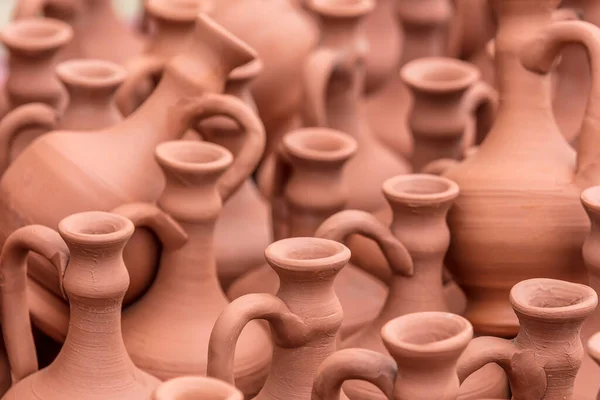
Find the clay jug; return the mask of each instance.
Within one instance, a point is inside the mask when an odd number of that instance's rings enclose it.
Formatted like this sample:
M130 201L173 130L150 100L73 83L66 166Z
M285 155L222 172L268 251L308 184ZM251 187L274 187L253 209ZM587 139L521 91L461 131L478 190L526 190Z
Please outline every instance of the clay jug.
M152 95L137 111L124 121L112 127L83 134L79 131L56 131L43 136L30 145L7 170L0 181L1 242L16 228L33 222L52 227L66 214L87 209L109 210L126 202L137 201L155 201L164 188L164 180L153 156L157 144L180 137L206 110L199 106L196 97L207 97L202 103L213 115L224 102L208 93L222 91L227 77L233 69L253 60L254 52L204 15L199 15L196 30L188 49L170 62L157 88ZM138 297L147 287L155 273L159 248L150 233L140 228L134 235L123 255L131 277L131 284L127 296L130 301ZM49 290L56 294L60 293L56 278L47 263L36 262L30 258L30 273ZM54 195L45 199L43 207L39 207L39 194L49 192Z
M458 362L458 375L461 382L474 371L489 363L496 363L504 369L509 378L513 400L546 400L571 399L575 377L583 359L584 351L579 334L585 319L594 312L598 302L598 296L593 289L585 285L551 279L540 278L520 281L510 290L510 301L520 324L520 328L516 338L511 340L488 336L479 337L472 340Z
M350 399L369 400L379 398L397 400L411 399L436 400L454 400L459 398L459 381L456 371L458 359L473 337L473 328L467 320L454 314L443 312L418 312L395 318L386 323L381 330L380 337L394 360L385 357L381 357L381 353L360 349L347 349L333 354L321 364L313 389L313 400L340 400L340 390L344 381L358 379L362 382L375 383L382 393L373 392L377 397L365 393L349 395L344 384L344 391Z
M152 400L182 400L186 399L191 400L244 400L243 393L233 386L219 380L213 378L190 376L184 377L176 378L161 384L153 393Z
M59 223L59 233L41 225L30 225L16 230L5 242L0 259L2 279L2 326L13 377L13 386L2 399L37 399L148 399L159 381L136 367L125 350L120 326L122 300L128 285L128 276L122 257L123 248L135 230L132 222L118 215L102 212L86 212L68 216ZM29 251L41 254L53 264L61 281L61 286L70 304L69 330L64 345L55 360L47 367L39 371L29 316L26 262Z
M314 236L321 222L334 213L342 210L348 198L348 187L342 179L343 169L346 163L356 151L356 141L344 133L324 128L306 128L291 132L284 137L277 158L278 174L272 195L272 203L273 226L275 239L293 237ZM345 313L340 333L344 337L362 327L372 319L381 307L385 298L385 286L374 278L350 265L339 274L334 284L335 289ZM233 299L249 293L268 293L275 294L280 286L279 276L267 263L244 275L231 285L227 295ZM383 239L378 236L377 240L380 245Z
M347 207L373 212L385 207L385 202L380 190L382 182L390 177L411 171L407 161L396 156L379 142L370 130L366 118L362 96L364 88L364 72L365 49L361 42L365 38L360 24L373 8L374 2L370 0L342 3L331 0L310 0L307 4L313 12L319 16L322 27L321 44L308 60L305 72L306 102L306 125L327 127L345 132L356 139L358 146L358 152L349 163L344 172L344 179L351 183Z
M29 144L40 135L56 129L93 131L114 125L123 119L113 100L114 93L125 78L126 71L117 64L100 60L72 60L63 62L56 67L56 74L68 92L68 102L65 109L62 113L43 103L28 103L15 108L0 120L0 172L4 171L12 160Z
M18 0L13 15L14 19L32 18L41 15L62 20L69 23L74 31L74 39L64 53L66 58L100 59L122 64L142 50L143 44L142 38L123 24L119 19L111 0Z
M265 125L267 136L267 153L275 150L282 136L291 130L300 126L300 113L302 102L302 78L304 62L316 44L318 37L317 25L296 2L289 0L270 1L256 0L219 0L214 3L213 18L227 29L255 48L264 64L264 71L252 83L251 88L261 119Z
M404 83L412 92L413 104L409 114L408 121L414 144L411 160L413 170L420 171L429 163L438 159L445 158L460 160L464 158L465 150L473 145L479 145L492 125L497 107L497 94L493 88L480 80L480 74L476 67L468 63L450 58L432 57L416 59L406 64L401 71L401 76ZM469 132L475 137L465 137L472 115L476 116L477 128L475 132Z
M584 44L589 52L593 66L600 60L600 29L581 21L551 22L552 14L558 2L554 0L494 0L493 4L498 14L499 26L495 46L500 102L494 125L476 153L444 174L460 186L461 192L449 214L448 219L452 238L446 264L468 296L467 317L473 325L476 333L512 337L518 333L518 322L507 301L509 290L517 282L534 277L546 277L578 282L588 282L581 249L590 225L579 199L579 191L598 182L597 121L593 116L599 111L595 96L600 93L600 86L591 85L592 92L581 131L579 152L577 156L560 133L552 115L550 78L549 73L562 47L573 42Z
M236 299L226 307L215 323L209 342L208 375L234 384L233 364L237 341L242 331L251 320L262 319L269 321L274 343L273 358L269 375L266 382L254 399L274 399L304 400L309 398L317 368L325 358L335 351L337 333L341 325L343 317L342 307L333 289L334 278L350 259L350 251L342 244L325 239L300 237L280 240L268 246L265 252L266 259L279 276L280 286L276 294L249 294Z
M418 58L436 56L444 56L446 53L448 29L452 15L452 5L450 0L396 0L395 5L395 13L403 32L403 45L400 66ZM367 98L366 105L369 125L377 137L396 154L408 158L412 153L413 145L408 124L408 117L412 102L412 98L408 89L398 77L390 82L384 89L375 95Z

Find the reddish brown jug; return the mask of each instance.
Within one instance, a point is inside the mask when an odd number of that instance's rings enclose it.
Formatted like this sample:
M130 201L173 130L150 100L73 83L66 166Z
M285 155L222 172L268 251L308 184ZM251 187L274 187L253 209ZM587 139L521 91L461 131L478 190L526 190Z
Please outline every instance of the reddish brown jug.
M163 383L153 392L152 400L223 400L244 400L243 393L233 386L217 379L204 377L189 376L185 377L176 378Z
M489 363L495 362L504 369L509 378L513 400L567 400L572 398L574 381L584 356L584 351L579 334L585 319L594 312L598 302L598 296L593 289L585 285L557 280L540 278L522 281L515 285L510 292L510 301L520 323L520 330L515 339L511 340L485 336L473 339L461 357L458 364L458 376L462 382L474 371Z
M122 302L129 280L122 256L123 248L135 230L132 222L118 215L102 212L86 212L69 216L59 223L59 233L41 225L31 225L16 230L5 242L0 259L2 279L2 326L13 377L13 386L3 398L19 400L38 399L149 399L159 380L136 368L125 349L120 327ZM55 360L47 367L39 371L29 316L26 262L29 251L42 255L54 265L70 307L69 328L64 345Z
M333 289L333 280L350 259L350 251L343 245L333 241L317 238L292 238L281 240L269 245L265 251L265 257L280 278L280 285L277 295L267 294L249 294L236 299L226 307L215 323L209 342L208 375L234 384L233 362L239 335L251 320L264 319L269 322L274 343L273 358L269 375L266 382L254 399L275 399L304 400L309 398L317 369L323 360L335 351L337 333L342 323L343 313L340 303Z

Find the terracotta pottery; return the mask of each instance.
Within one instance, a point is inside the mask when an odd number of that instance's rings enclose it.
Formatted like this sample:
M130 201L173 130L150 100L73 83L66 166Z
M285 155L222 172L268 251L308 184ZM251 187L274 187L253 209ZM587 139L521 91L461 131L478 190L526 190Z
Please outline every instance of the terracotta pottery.
M244 400L243 393L233 386L219 380L213 378L190 376L184 377L176 378L161 384L153 393L152 400L194 400Z
M448 29L452 15L452 7L451 0L396 0L395 5L395 13L403 32L403 45L400 66L418 58L436 56L444 56L446 52ZM369 124L377 137L396 154L408 158L412 153L413 145L408 124L409 113L412 103L412 98L408 89L398 77L389 82L384 89L366 99L366 108Z
M114 125L123 119L113 100L114 93L125 77L125 70L117 64L100 60L73 60L63 62L57 66L56 73L59 79L66 88L69 100L64 111L59 115L57 110L43 103L29 103L15 108L0 120L0 172L3 172L22 150L40 135L56 129L73 130L97 130Z
M66 58L100 59L122 64L142 50L143 43L141 37L127 27L119 19L113 7L111 0L18 0L13 15L14 19L32 18L41 15L62 20L69 23L74 31L74 39L64 53Z
M321 43L308 60L305 73L306 100L306 125L327 127L344 132L355 138L358 144L357 154L350 161L344 171L344 178L349 184L348 207L367 211L377 211L386 205L380 189L384 180L390 177L411 171L407 161L397 156L379 142L369 129L363 103L365 50L363 45L364 33L360 24L373 8L375 3L371 0L362 0L348 3L331 0L308 0L307 5L320 18L322 27Z
M480 80L480 74L476 67L468 63L450 58L432 57L414 60L406 64L401 71L401 76L404 83L411 90L414 101L408 120L414 143L413 153L411 159L413 170L418 171L431 162L442 158L463 159L465 150L473 145L479 145L493 124L498 101L497 94L493 88ZM465 137L472 115L476 115L477 127L473 137Z
M325 358L335 351L337 333L341 325L343 317L342 307L333 289L334 278L350 259L350 250L340 243L320 238L292 238L281 240L269 245L265 251L266 259L279 276L281 282L277 295L267 294L249 294L236 299L226 307L215 323L210 339L209 348L208 375L234 384L234 357L239 336L251 320L264 319L269 322L274 343L273 358L269 375L266 382L254 399L274 399L304 400L309 398L317 368Z
M277 160L277 172L272 199L273 226L275 239L293 237L314 236L321 223L329 216L343 209L349 196L347 186L342 179L343 169L346 163L356 152L356 141L344 133L324 128L306 128L291 132L284 137ZM342 338L360 328L373 319L383 304L386 293L386 287L376 279L350 265L339 274L334 286L344 310L344 320L340 331ZM279 277L267 263L253 271L249 272L233 283L228 291L228 296L233 299L249 293L268 293L275 294L280 286ZM383 238L377 234L377 242L381 244Z
M597 151L598 129L595 113L600 112L595 96L600 94L600 86L591 86L592 94L581 131L579 153L575 153L560 133L552 115L551 100L550 70L563 46L574 42L583 44L588 48L593 66L600 61L600 29L580 21L551 22L552 13L558 2L554 0L495 0L493 4L499 17L499 27L496 39L496 64L499 77L500 104L494 125L476 153L447 172L446 176L458 183L462 191L448 217L452 240L445 263L468 296L467 317L473 325L476 333L512 337L518 332L518 322L507 301L509 289L517 282L534 277L546 277L578 282L588 282L580 248L590 227L579 199L579 190L600 181L597 168L600 155Z
M527 280L517 283L510 292L510 301L517 316L520 324L519 334L512 340L486 336L473 339L461 357L458 364L458 375L461 382L474 371L489 363L496 363L504 369L509 378L513 400L548 400L571 399L575 377L583 359L584 351L579 334L585 319L594 312L598 302L598 296L593 289L585 285L551 279L540 278Z
M136 367L125 350L120 326L122 301L129 282L128 275L122 258L123 248L135 230L132 222L121 216L103 212L86 212L69 216L59 223L59 234L50 228L38 225L22 227L9 236L4 245L0 259L2 279L2 326L13 378L13 386L2 399L34 400L45 399L148 399L159 381ZM47 367L39 371L29 316L26 262L29 252L36 252L52 262L61 281L61 286L70 304L69 330L64 344L57 358Z
M252 82L251 89L267 133L267 154L276 149L282 136L291 130L300 126L300 113L302 102L302 77L305 60L317 42L318 36L317 26L307 13L298 5L299 1L283 0L274 1L254 0L219 0L214 2L214 10L212 15L216 21L257 50L258 54L264 65L264 71Z
M4 174L0 183L1 243L14 229L33 222L52 227L65 215L85 209L110 210L128 201L156 201L164 187L164 180L153 156L157 144L180 137L197 119L225 111L223 107L230 103L208 92L222 92L226 80L232 70L252 60L255 55L252 50L204 15L199 15L197 22L196 31L188 49L170 62L157 88L149 99L133 114L123 122L106 129L82 133L78 131L59 131L42 136L26 149ZM125 260L132 281L126 299L132 301L147 288L155 274L159 249L151 233L140 228L125 249ZM30 273L42 286L56 294L61 293L54 273L47 263L36 262L31 258ZM38 206L40 193L53 193L45 199L43 207Z

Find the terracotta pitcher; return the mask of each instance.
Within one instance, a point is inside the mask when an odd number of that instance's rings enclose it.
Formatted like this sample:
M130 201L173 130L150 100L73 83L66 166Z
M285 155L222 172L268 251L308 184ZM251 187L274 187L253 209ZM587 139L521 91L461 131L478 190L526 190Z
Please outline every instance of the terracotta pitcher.
M255 55L252 50L204 15L199 15L196 30L188 49L170 62L157 88L152 95L137 111L124 121L109 128L85 133L74 131L58 131L43 136L26 149L4 174L0 183L1 242L16 228L32 222L53 226L65 215L76 211L90 209L108 210L130 201L153 201L158 198L164 187L164 180L153 156L157 144L180 137L205 111L194 98L205 96L204 102L214 113L223 102L208 93L223 91L226 79L232 70L252 60ZM136 232L125 250L125 261L132 278L128 297L131 301L145 291L155 272L159 250L152 234L142 229ZM35 262L31 257L30 273L50 291L60 293L56 279L47 263ZM53 193L44 200L44 207L39 207L39 193Z
M114 93L125 78L126 71L117 64L100 60L72 60L63 62L56 67L56 73L60 81L66 88L68 95L68 102L64 111L60 113L55 109L44 103L31 103L22 105L9 112L0 122L0 172L4 171L12 160L32 141L40 135L56 129L92 131L112 126L119 122L123 119L113 100Z
M527 280L517 283L510 291L510 301L520 323L520 329L515 339L510 340L486 336L473 339L461 357L458 364L458 374L461 382L474 371L489 363L496 363L504 369L509 378L513 400L546 400L571 399L575 377L583 359L584 352L579 333L586 318L595 311L599 298L593 289L585 285L551 279L540 278Z
M474 326L476 333L512 337L518 333L518 322L507 301L509 290L514 284L527 278L546 277L578 282L588 282L581 249L590 225L579 199L579 190L600 181L597 166L600 155L597 151L598 129L595 113L599 112L596 96L600 91L597 80L591 87L592 93L581 130L579 153L575 153L560 133L552 115L550 73L561 47L574 42L584 44L589 52L593 67L600 59L600 30L590 24L578 21L551 22L552 14L558 2L553 0L494 0L493 4L498 14L499 24L495 47L500 101L495 123L476 153L454 168L449 169L445 175L459 184L461 192L448 218L452 238L446 264L468 296L467 317Z
M34 399L148 399L159 381L136 367L125 350L120 327L122 302L129 280L122 256L123 248L135 230L132 222L118 215L102 212L86 212L69 216L59 223L59 233L41 225L30 225L16 230L5 242L0 259L2 279L2 326L13 377L13 385L3 398L23 400ZM70 305L69 332L59 355L49 366L39 371L29 316L26 261L29 251L42 255L53 264L61 281L61 286Z
M393 360L386 357L381 357L379 352L372 353L367 350L357 349L347 349L333 354L321 364L313 389L313 400L339 400L343 381L359 379L365 382L375 383L382 393L374 392L378 397L366 393L350 395L344 387L344 393L348 394L349 399L371 400L379 397L395 400L413 399L434 400L454 400L458 398L459 390L459 381L456 371L458 359L473 337L473 328L467 320L454 314L442 312L419 312L402 316L391 320L384 325L380 335Z
M234 384L233 362L239 335L251 320L264 319L269 322L274 343L273 357L270 373L265 384L254 399L274 399L304 400L309 398L317 368L325 358L335 351L337 333L342 323L343 315L340 303L333 289L333 280L350 259L350 251L343 245L333 241L317 238L291 238L281 240L269 245L265 251L266 259L279 276L281 282L277 295L267 294L248 294L235 300L227 306L214 325L209 345L208 375Z
M233 386L219 380L213 378L190 376L184 377L176 378L161 384L153 393L152 400L182 400L186 399L193 400L244 400L243 393Z
M141 37L127 27L119 19L111 0L18 0L12 16L18 20L26 18L32 18L41 15L62 20L70 24L75 33L73 42L69 45L65 52L66 58L101 59L121 64L142 50L143 42Z
M275 191L272 195L272 205L274 236L278 239L293 237L314 236L321 222L331 215L343 209L348 197L347 186L342 179L343 169L346 163L356 151L356 141L344 133L324 128L306 128L291 132L283 138L277 160L279 176L275 177ZM376 279L350 265L339 274L334 284L335 289L345 314L340 332L343 338L372 320L381 307L385 298L385 286ZM244 275L232 284L228 292L229 297L233 299L249 293L268 293L275 294L280 286L279 277L267 263L259 268ZM377 244L386 243L381 236L376 236Z

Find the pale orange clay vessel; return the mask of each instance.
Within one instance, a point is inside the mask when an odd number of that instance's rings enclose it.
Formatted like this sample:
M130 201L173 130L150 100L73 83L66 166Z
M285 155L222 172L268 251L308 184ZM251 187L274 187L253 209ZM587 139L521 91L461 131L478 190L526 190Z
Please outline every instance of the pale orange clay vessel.
M187 376L185 377L175 378L161 384L155 391L152 396L152 400L244 400L243 393L233 386L217 379L205 377L193 376Z
M333 214L343 209L348 198L348 187L342 179L343 169L346 163L356 152L356 141L343 133L325 128L306 128L291 132L284 137L278 155L274 191L271 198L274 234L275 239L293 237L314 236L321 222ZM342 338L360 328L373 319L385 300L386 288L381 282L349 264L339 275L334 284L335 289L344 310L344 319L340 331ZM231 285L227 295L233 299L249 293L276 293L279 287L279 277L267 263L259 268L244 275ZM386 236L376 235L378 245L390 243L390 236L388 232ZM386 231L380 228L379 233Z
M86 212L69 216L59 223L59 233L41 225L31 225L16 230L5 242L0 259L2 279L2 326L13 377L13 386L2 399L37 400L148 399L159 381L136 367L126 352L121 333L121 305L129 280L122 256L123 248L135 230L132 222L118 215L102 212ZM69 330L64 345L55 360L47 367L39 371L29 316L27 285L26 259L30 252L38 253L51 262L57 270L65 296L70 302Z
M164 187L164 179L154 158L156 144L178 138L205 113L194 98L207 96L207 104L219 105L223 103L209 93L223 91L226 80L232 70L251 61L255 55L252 50L204 15L200 15L197 20L196 30L188 48L169 63L157 88L149 99L133 114L122 122L105 129L93 131L55 131L41 137L26 148L4 174L0 183L0 242L18 227L34 222L53 227L65 216L80 210L109 210L128 202L136 201L151 202L158 198ZM153 234L143 229L138 229L125 250L124 257L132 281L125 300L130 302L139 296L150 284L156 271L159 248ZM51 311L61 290L56 277L48 263L29 257L29 272L47 291L35 289L35 296L45 297L41 304L52 304ZM58 340L63 337L48 311L39 313L46 316L45 332ZM44 207L39 206L40 193L53 193L44 199ZM211 113L219 113L211 106Z
M376 384L382 393L372 391L379 396L375 397L368 394L349 396L350 399L369 400L379 398L394 400L454 400L459 398L459 382L456 370L458 360L473 336L473 328L467 320L454 314L442 312L418 312L395 318L388 322L382 327L380 335L393 360L376 352L360 349L346 349L333 354L321 364L313 389L312 400L339 400L342 384L347 380L358 380Z
M64 53L65 58L100 59L122 64L127 60L141 51L143 46L143 39L124 24L119 18L114 8L111 0L18 0L12 17L17 20L36 17L41 15L62 20L70 24L74 31L74 39Z
M598 296L593 289L585 285L551 279L540 278L526 280L515 284L510 293L510 301L520 323L519 333L513 340L484 336L473 339L461 357L458 364L458 376L462 382L472 373L488 363L496 363L504 369L509 378L513 400L559 400L580 399L573 396L573 385L584 356L584 350L579 334L585 319L593 313L598 303Z
M264 319L269 322L274 343L273 358L269 375L265 384L254 400L309 400L317 369L323 360L335 351L337 333L341 325L343 317L342 307L333 289L333 280L350 259L350 251L343 245L333 241L317 238L292 238L281 240L269 245L265 251L266 259L279 276L281 282L277 295L267 294L251 294L240 297L228 305L215 323L209 345L208 375L234 384L233 364L236 344L242 331L251 320Z
M510 289L516 283L529 278L545 277L585 283L588 279L581 251L590 224L579 199L579 190L600 182L599 124L596 116L600 111L600 81L594 79L581 133L578 155L573 151L559 131L552 114L550 72L562 47L574 43L582 44L588 49L593 72L600 61L600 29L581 21L552 21L553 11L559 2L555 0L493 0L499 21L495 52L498 76L500 101L495 123L476 153L444 174L457 183L462 190L448 216L451 238L446 265L468 297L467 317L473 325L476 333L507 337L514 337L518 331L518 322L507 301Z
M114 93L125 78L126 73L122 66L110 62L99 60L72 60L63 62L56 67L56 74L67 90L69 100L64 111L59 114L57 110L43 103L31 103L19 106L10 112L0 120L0 172L4 171L20 152L39 135L56 129L93 131L114 125L123 119L114 102Z

